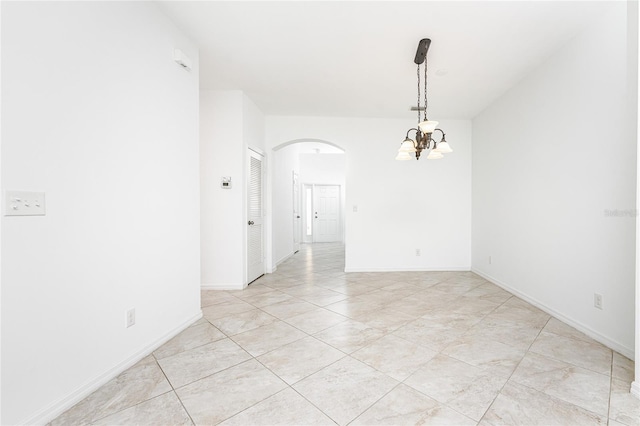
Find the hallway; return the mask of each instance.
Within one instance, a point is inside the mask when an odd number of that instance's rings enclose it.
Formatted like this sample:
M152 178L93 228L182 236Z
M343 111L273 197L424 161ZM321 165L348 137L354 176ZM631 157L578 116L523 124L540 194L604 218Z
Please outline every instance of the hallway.
M202 293L203 318L51 423L55 425L102 424L196 425L349 424L403 424L496 425L500 424L639 425L640 402L628 393L634 367L633 362L470 272L426 272L344 273L344 245L332 244L301 245L301 251L280 265L275 273L265 275L243 291L206 291Z

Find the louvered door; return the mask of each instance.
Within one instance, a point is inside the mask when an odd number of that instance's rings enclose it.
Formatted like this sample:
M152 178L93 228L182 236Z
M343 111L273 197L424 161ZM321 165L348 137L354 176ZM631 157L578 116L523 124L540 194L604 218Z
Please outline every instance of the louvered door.
M263 179L262 164L263 156L249 149L248 179L247 228L247 282L250 283L264 274L264 253L263 230Z

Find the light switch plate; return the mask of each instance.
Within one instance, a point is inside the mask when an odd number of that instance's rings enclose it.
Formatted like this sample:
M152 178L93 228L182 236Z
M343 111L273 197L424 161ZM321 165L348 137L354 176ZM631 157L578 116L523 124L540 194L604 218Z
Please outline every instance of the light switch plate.
M38 216L46 214L45 207L45 192L7 191L6 191L5 200L5 216Z

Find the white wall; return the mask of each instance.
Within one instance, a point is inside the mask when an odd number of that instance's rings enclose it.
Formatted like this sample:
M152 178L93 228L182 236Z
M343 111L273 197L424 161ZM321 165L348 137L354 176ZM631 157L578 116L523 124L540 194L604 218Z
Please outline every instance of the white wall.
M2 190L46 191L46 217L2 217L2 424L45 423L200 316L199 295L198 58L196 47L150 2L2 2ZM173 48L181 48L195 63L190 73L173 62ZM136 326L125 328L126 310L136 308Z
M632 115L631 122L635 121L635 135L636 147L640 130L640 107L638 95L638 88L640 85L640 75L638 71L640 67L638 48L640 44L640 35L639 26L640 10L638 2L628 2L627 17L628 30L627 34L629 42L627 48L629 63L627 64L630 71L628 76L630 81L629 88L635 95L635 99L630 99L630 105L629 109ZM636 248L635 303L635 360L640 359L640 214L636 214ZM637 172L637 164L640 164L640 150L637 149L636 166L636 211L640 213L640 173ZM640 368L635 368L635 379L631 386L631 393L640 399Z
M625 3L621 1L615 11L598 22L598 31L588 30L574 39L526 78L473 120L473 269L626 355L633 357L634 327L634 296L635 204L636 146L627 109L627 52ZM603 310L594 309L594 292L603 295ZM618 216L608 216L607 211L617 211Z
M293 172L300 174L300 165L299 144L292 144L272 153L271 160L273 167L270 176L272 200L272 222L273 238L271 244L273 248L273 264L270 270L273 271L273 268L293 254Z
M242 287L244 279L244 222L244 194L243 190L244 178L243 105L243 94L239 91L200 91L200 140L201 200L201 276L202 286L235 287ZM232 189L222 189L220 180L224 176L232 177Z
M300 156L300 180L304 183L319 183L345 185L346 158L344 154L323 154L325 153L316 154L302 153Z
M400 143L404 138L407 129L416 125L412 120L348 118L280 117L268 116L266 122L267 149L292 140L305 139L318 139L334 143L346 150L346 269L350 271L470 269L471 181L471 121L439 119L455 152L442 160L428 161L424 158L419 161L401 162L394 160ZM422 256L415 256L415 248L421 248ZM353 212L353 205L358 205L358 213Z
M201 199L201 276L203 288L232 289L242 289L246 284L246 209L247 151L248 146L263 152L264 146L264 117L252 101L240 91L209 91L203 90L200 94L200 139ZM232 178L232 189L222 189L221 180L224 175Z

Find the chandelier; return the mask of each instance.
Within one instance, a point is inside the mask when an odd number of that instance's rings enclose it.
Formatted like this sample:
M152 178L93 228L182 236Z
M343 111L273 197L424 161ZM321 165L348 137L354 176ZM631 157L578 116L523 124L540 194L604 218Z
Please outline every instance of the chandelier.
M418 94L417 101L418 123L418 127L409 129L404 140L399 149L395 160L409 160L412 158L411 153L414 153L417 161L420 157L423 150L430 150L427 156L428 160L442 159L444 154L453 152L445 138L445 134L443 130L437 128L438 122L429 120L427 117L427 53L431 43L431 39L422 39L419 43L414 61L417 65ZM420 72L420 65L424 62L424 107L420 106L421 91ZM441 132L441 139L437 142L433 137L434 132ZM415 138L411 139L409 135L413 130L415 133ZM421 118L421 111L424 111L424 116Z

